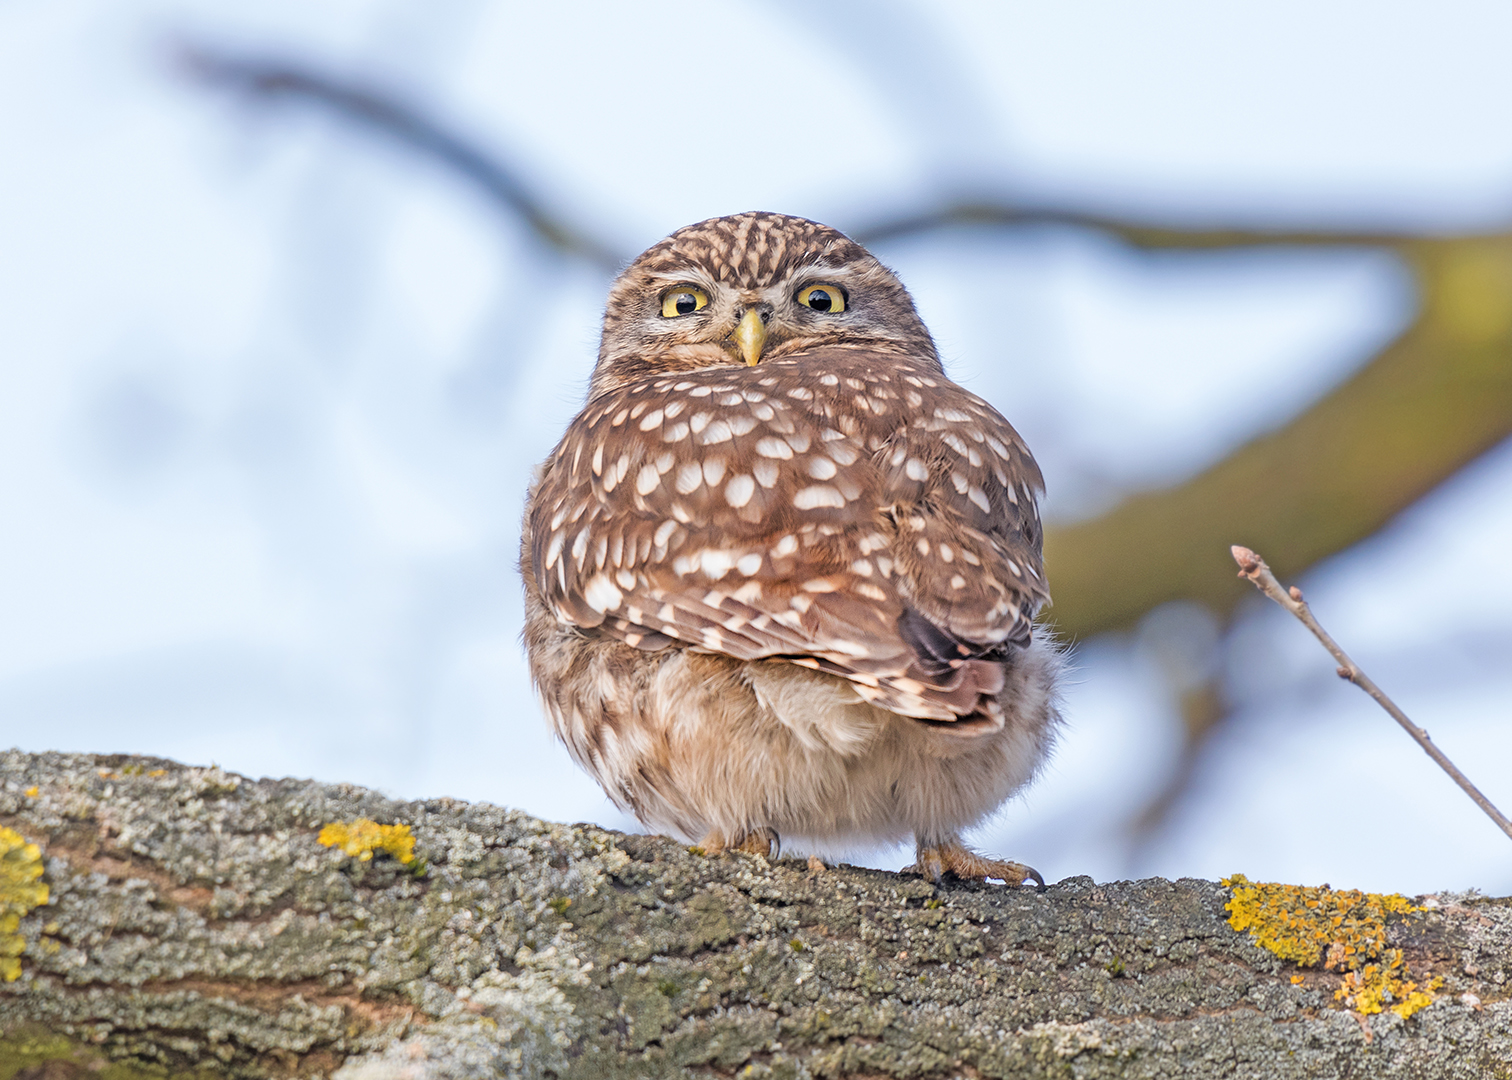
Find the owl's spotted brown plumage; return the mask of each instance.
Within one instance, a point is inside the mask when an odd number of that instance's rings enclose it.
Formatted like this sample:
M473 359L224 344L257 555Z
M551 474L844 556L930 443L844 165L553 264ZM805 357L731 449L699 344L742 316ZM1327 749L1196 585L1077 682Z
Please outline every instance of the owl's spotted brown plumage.
M650 826L704 839L704 847L769 851L778 834L827 843L916 837L921 872L1023 880L1028 868L974 856L957 839L1029 779L1047 752L1055 724L1056 650L1031 620L1047 600L1036 499L1042 476L1018 434L992 407L945 378L934 345L900 282L865 250L834 230L803 219L753 212L682 228L638 258L612 286L588 401L542 469L527 506L522 555L530 665L557 733L614 800Z

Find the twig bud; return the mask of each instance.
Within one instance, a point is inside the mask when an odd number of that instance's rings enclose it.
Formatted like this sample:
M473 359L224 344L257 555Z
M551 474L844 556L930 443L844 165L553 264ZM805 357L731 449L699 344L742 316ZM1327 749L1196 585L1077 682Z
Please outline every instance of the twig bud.
M1303 594L1299 587L1294 585L1289 588L1289 594L1294 601L1301 602L1303 601Z
M1247 576L1254 573L1260 566L1262 561L1255 552L1241 545L1232 545L1231 554L1241 569L1241 576Z

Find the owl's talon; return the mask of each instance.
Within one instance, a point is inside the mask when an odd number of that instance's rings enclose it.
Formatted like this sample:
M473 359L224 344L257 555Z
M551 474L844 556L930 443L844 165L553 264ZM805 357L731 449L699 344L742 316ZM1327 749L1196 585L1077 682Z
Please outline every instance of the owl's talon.
M774 858L780 847L780 840L775 830L764 827L749 832L733 841L729 840L721 833L717 831L710 832L698 845L703 854L712 857L717 856L728 850L759 856L769 859Z
M1044 878L1034 868L1015 862L988 858L972 851L958 841L953 840L931 845L920 845L917 851L917 861L902 872L919 874L938 886L946 872L964 880L1002 879L1007 886L1017 886L1028 880L1035 882L1038 891L1045 888Z

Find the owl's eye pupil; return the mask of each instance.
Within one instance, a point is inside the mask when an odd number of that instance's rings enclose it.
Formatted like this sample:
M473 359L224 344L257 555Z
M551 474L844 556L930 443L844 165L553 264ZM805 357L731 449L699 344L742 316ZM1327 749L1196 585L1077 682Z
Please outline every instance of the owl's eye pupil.
M678 315L684 315L692 313L698 309L698 300L692 293L682 292L676 294L673 298L674 307Z
M807 302L812 309L823 312L831 310L833 303L833 298L827 290L821 288L817 288L810 291Z

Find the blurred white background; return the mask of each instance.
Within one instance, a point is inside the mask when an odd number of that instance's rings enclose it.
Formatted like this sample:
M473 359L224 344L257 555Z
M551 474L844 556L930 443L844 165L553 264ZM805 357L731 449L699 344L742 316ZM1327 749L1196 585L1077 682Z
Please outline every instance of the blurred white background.
M514 163L551 201L632 254L683 223L757 207L853 226L902 207L979 190L1164 220L1450 228L1495 227L1512 215L1512 9L1496 3L1275 2L1258 11L1203 3L738 3L715 5L333 2L193 3L12 0L0 5L0 746L161 755L245 772L361 782L404 797L450 795L633 829L549 737L525 675L515 554L526 477L579 405L595 349L605 275L544 256L530 235L458 176L317 110L257 108L191 80L171 60L175 41L285 57L393 90ZM877 246L913 290L955 377L992 401L1021 429L1046 469L1049 514L1063 520L1107 508L1123 491L1189 476L1334 386L1409 320L1413 299L1402 268L1374 251L1140 255L1095 234L1045 229L937 234ZM1226 684L1237 710L1164 830L1134 845L1127 823L1173 770L1181 733L1158 661L1142 632L1081 643L1061 749L1043 779L974 838L984 847L1061 876L1224 875L1407 891L1471 887L1512 893L1512 847L1290 618L1256 600L1241 615ZM1361 546L1302 581L1324 624L1502 807L1512 809L1512 447L1504 445ZM857 857L895 868L912 855L901 848Z

